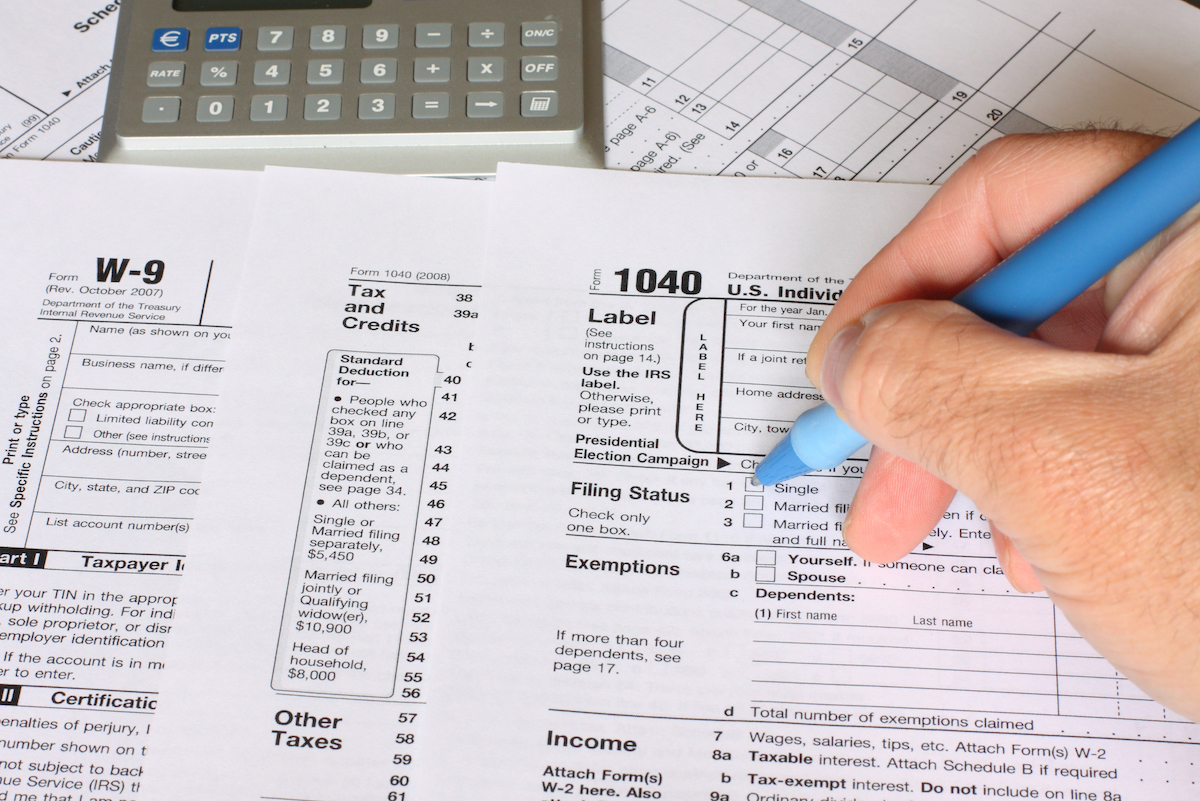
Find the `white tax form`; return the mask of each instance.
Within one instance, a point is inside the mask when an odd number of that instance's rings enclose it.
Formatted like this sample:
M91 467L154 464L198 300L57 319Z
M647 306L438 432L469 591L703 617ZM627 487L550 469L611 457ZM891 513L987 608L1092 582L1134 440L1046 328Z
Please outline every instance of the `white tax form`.
M754 176L792 176L847 180L938 183L981 146L1001 135L1089 124L1116 125L1171 132L1200 116L1200 90L1193 51L1200 32L1200 11L1179 1L1015 0L604 0L607 166L632 170Z
M203 579L187 584L178 662L163 693L171 699L150 779L156 799L395 799L420 797L420 727L438 702L427 694L428 679L445 668L431 650L445 576L442 554L455 519L465 510L445 498L465 466L458 455L463 403L472 381L487 206L492 183L343 173L268 169L247 259L238 318L239 339L231 350L222 429L203 512L206 536L194 551L194 573Z
M802 410L821 400L803 373L807 344L852 274L928 199L928 187L781 181L743 182L503 165L498 179L489 247L488 333L466 458L473 471L450 488L447 504L469 504L471 517L457 520L437 637L442 667L429 688L439 702L424 743L439 798L619 798L885 801L946 795L1088 799L1195 798L1198 729L1147 698L1084 643L1044 595L1012 591L994 558L987 521L960 497L917 551L891 564L867 564L847 549L839 531L863 464L861 459L772 488L751 485L751 470Z
M0 792L15 798L137 797L160 681L172 658L167 653L195 510L214 424L240 266L259 174L41 163L0 163L0 181L11 201L0 224L0 256L4 265L4 313L0 317L0 484L4 508L0 553Z
M0 158L95 161L98 147L120 0L57 0L45 3L7 2L0 11Z

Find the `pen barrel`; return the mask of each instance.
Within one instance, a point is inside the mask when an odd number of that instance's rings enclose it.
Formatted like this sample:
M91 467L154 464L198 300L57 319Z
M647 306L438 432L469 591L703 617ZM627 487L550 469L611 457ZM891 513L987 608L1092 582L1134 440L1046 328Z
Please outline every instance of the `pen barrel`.
M1200 201L1200 122L1194 122L1084 203L954 297L954 301L996 325L1020 335L1028 334Z
M792 446L799 458L812 470L828 469L837 466L858 450L867 444L867 440L840 418L833 407L826 402L803 414L796 420L789 435Z

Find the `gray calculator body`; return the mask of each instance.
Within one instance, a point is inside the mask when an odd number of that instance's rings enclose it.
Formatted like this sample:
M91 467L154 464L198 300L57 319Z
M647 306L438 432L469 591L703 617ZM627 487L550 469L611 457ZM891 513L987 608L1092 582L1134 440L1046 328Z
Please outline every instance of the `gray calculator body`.
M582 0L125 0L122 5L101 140L102 161L252 169L275 165L432 175L488 175L499 161L603 167L599 3Z

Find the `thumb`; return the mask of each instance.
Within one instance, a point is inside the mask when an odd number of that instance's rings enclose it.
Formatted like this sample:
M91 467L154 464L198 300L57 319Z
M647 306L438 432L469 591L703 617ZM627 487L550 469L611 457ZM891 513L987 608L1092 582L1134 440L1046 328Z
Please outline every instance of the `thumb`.
M1123 393L1121 380L1127 369L1118 356L1072 352L1005 332L949 301L907 301L874 308L856 325L846 327L831 340L822 367L821 390L853 428L885 450L913 462L965 494L1006 530L1021 531L1034 519L1044 527L1056 483L1068 484L1078 468L1081 448L1103 449L1103 432L1114 429L1099 419Z

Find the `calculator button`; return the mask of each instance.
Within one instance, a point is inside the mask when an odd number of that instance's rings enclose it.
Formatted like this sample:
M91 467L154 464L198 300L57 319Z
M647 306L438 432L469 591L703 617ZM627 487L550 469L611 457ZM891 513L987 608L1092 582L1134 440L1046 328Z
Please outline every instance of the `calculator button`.
M289 84L291 62L286 60L274 60L270 61L255 61L254 76L253 81L256 86L280 86Z
M336 120L340 119L341 95L331 94L333 95L308 95L305 99L305 105L304 116L306 120L314 121L321 120Z
M558 76L557 69L558 65L556 56L529 56L521 59L521 76L523 81L555 81Z
M147 86L159 88L164 87L178 87L182 85L185 72L185 62L154 62L149 65L147 76Z
M504 42L504 23L470 23L468 30L468 47L501 47Z
M359 96L358 117L363 120L392 120L395 116L395 94L365 94Z
M232 120L235 99L231 96L201 96L197 104L197 122L228 122Z
M527 22L522 24L521 33L521 42L523 46L557 46L558 28L558 22Z
M468 118L484 119L499 118L503 116L504 104L504 97L502 92L475 92L467 94L467 104L466 113Z
M257 50L262 51L289 51L293 48L294 30L293 26L283 26L281 27L260 27L258 33Z
M200 82L201 86L232 86L236 84L238 63L234 61L222 61L218 62L204 62L201 67L201 75Z
M415 44L416 48L436 48L449 47L451 43L451 23L427 23L416 25Z
M504 59L499 57L489 58L469 58L467 62L467 81L472 82L499 82L503 80L504 66Z
M360 72L360 82L364 84L380 84L395 83L397 79L397 60L393 58L367 59L362 62Z
M147 97L144 102L143 106L142 121L146 123L173 123L178 121L180 114L181 99L177 97Z
M187 28L164 28L155 30L152 37L152 52L185 52L188 46L189 32Z
M398 45L399 25L366 25L363 29L363 36L362 45L364 49L395 49Z
M241 29L237 27L215 27L207 29L205 36L205 51L236 51L240 49Z
M543 92L522 92L521 97L521 117L553 117L557 115L558 98L556 91L545 91Z
M288 100L286 95L275 95L273 96L256 96L252 98L250 108L250 120L254 122L262 122L281 121L286 120Z
M414 119L443 119L449 116L449 95L445 93L418 93L413 96L412 115Z
M311 29L310 38L310 50L339 50L344 49L346 40L346 25L329 25L327 26L315 26Z
M414 61L414 71L413 80L417 83L442 83L450 81L451 63L450 58L419 58Z
M311 85L332 85L341 84L343 80L344 62L338 58L331 60L314 60L308 62L307 77L307 83Z

